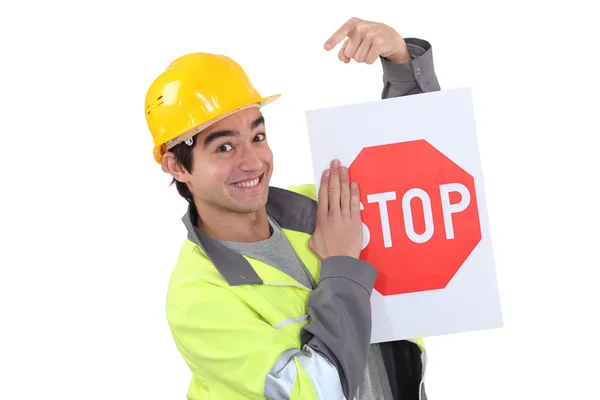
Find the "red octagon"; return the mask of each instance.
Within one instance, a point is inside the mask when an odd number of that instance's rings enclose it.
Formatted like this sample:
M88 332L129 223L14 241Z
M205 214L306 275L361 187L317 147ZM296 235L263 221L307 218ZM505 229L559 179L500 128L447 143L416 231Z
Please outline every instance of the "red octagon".
M362 221L367 243L361 254L361 258L375 266L380 271L374 288L384 296L445 288L480 241L481 234L474 180L472 176L423 139L405 142L364 148L349 168L351 179L358 182L361 191Z

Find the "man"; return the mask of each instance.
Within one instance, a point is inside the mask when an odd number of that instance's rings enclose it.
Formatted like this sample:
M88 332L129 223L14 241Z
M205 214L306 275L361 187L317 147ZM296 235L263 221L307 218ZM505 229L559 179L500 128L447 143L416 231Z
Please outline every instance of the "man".
M362 241L362 229L359 207L359 187L349 179L347 167L332 160L331 168L324 172L318 197L313 184L283 189L268 186L274 165L260 108L279 96L260 97L241 67L230 58L197 52L177 59L153 82L146 96L146 117L155 142L154 158L172 177L180 194L190 203L183 220L188 232L168 286L167 317L177 348L193 373L187 396L190 400L219 399L345 399L424 400L424 347L420 339L370 345L371 315L370 297L377 273L374 267L359 259ZM337 57L346 64L352 59L370 64L381 59L385 79L382 99L439 90L428 41L402 38L393 28L383 24L352 18L336 31L323 47L329 51L346 38Z

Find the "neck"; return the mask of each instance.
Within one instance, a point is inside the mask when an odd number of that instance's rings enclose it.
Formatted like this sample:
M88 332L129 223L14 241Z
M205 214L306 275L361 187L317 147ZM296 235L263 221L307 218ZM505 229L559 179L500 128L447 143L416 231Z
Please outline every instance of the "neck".
M260 210L255 212L244 214L226 213L222 211L202 209L196 204L198 212L197 228L210 237L217 240L248 243L257 242L269 238L271 233L266 211L264 207Z

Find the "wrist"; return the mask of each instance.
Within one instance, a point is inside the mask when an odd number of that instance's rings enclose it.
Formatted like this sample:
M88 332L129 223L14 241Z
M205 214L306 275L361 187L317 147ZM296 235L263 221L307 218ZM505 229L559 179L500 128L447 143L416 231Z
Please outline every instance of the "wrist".
M412 57L405 42L403 40L402 43L399 47L398 50L389 55L384 58L388 61L394 63L401 64L406 63L412 60Z
M348 251L342 251L334 252L327 254L322 258L325 259L333 257L348 257L358 259L360 259L360 250L359 252L347 250Z
M337 254L337 256L342 257L348 257L358 259L360 259L360 251L356 252L357 251L346 251L339 254Z

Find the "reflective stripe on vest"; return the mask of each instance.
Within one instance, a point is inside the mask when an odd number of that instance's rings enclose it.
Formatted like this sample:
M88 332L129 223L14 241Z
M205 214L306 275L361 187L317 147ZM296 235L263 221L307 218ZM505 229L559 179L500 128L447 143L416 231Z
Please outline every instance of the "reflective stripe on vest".
M291 349L284 352L276 362L267 375L265 382L264 394L266 398L274 400L289 400L291 395L292 389L298 373L295 359L296 357L309 377L319 400L346 400L344 396L337 369L323 356L308 346L304 346L302 351L295 349Z

